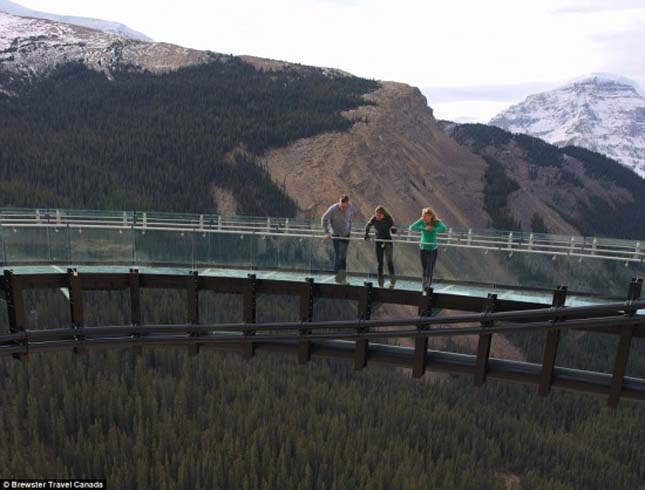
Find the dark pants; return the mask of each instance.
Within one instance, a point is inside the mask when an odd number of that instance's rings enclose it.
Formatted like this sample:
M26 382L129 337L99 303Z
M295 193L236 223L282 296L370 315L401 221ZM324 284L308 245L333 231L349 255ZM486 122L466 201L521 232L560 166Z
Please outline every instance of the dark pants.
M378 278L379 284L383 284L384 254L387 261L388 271L389 271L390 279L391 281L393 279L395 274L393 262L393 243L378 242L378 240L375 244L375 248L378 265Z
M349 244L349 239L342 237L333 237L334 261L334 272L337 273L342 270L342 271L346 271L346 260L347 252Z
M430 250L420 249L420 255L423 273L423 289L431 286L433 273L437 259L438 249Z

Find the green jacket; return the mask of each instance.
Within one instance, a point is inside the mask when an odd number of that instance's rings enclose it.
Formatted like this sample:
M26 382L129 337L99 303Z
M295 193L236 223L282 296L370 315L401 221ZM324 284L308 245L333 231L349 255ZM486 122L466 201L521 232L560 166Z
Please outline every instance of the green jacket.
M433 250L437 248L436 239L436 233L445 232L447 229L444 223L440 219L431 231L426 230L426 225L422 217L421 218L409 226L409 230L422 232L421 233L420 249Z

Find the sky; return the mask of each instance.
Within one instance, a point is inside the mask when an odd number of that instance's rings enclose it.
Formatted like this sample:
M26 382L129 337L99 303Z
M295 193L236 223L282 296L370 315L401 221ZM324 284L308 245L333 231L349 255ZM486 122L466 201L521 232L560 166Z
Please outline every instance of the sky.
M246 54L312 65L338 68L363 77L404 82L421 88L437 118L485 122L501 110L533 93L550 89L586 74L594 72L615 73L632 79L645 89L645 0L452 0L448 1L418 0L215 0L208 1L132 0L89 1L85 0L17 0L26 7L58 14L92 17L121 22L159 41L229 54Z

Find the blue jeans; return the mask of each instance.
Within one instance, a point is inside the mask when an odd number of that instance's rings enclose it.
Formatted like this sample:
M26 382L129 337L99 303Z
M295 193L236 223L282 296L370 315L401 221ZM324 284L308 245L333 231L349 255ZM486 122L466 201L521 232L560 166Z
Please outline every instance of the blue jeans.
M346 260L347 252L349 244L349 239L344 237L340 237L334 236L332 242L333 242L334 256L334 272L336 273L341 270L346 271Z

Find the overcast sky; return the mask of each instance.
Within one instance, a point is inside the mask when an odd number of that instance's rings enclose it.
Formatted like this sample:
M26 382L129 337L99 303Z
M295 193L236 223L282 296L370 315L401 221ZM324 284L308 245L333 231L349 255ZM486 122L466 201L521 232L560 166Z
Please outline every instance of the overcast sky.
M230 54L249 54L307 64L340 68L364 77L405 82L422 88L439 118L486 120L498 111L530 94L591 72L616 73L633 79L645 88L645 0L454 0L438 2L430 0L213 0L156 0L17 0L23 6L52 13L100 18L124 23L156 40Z

